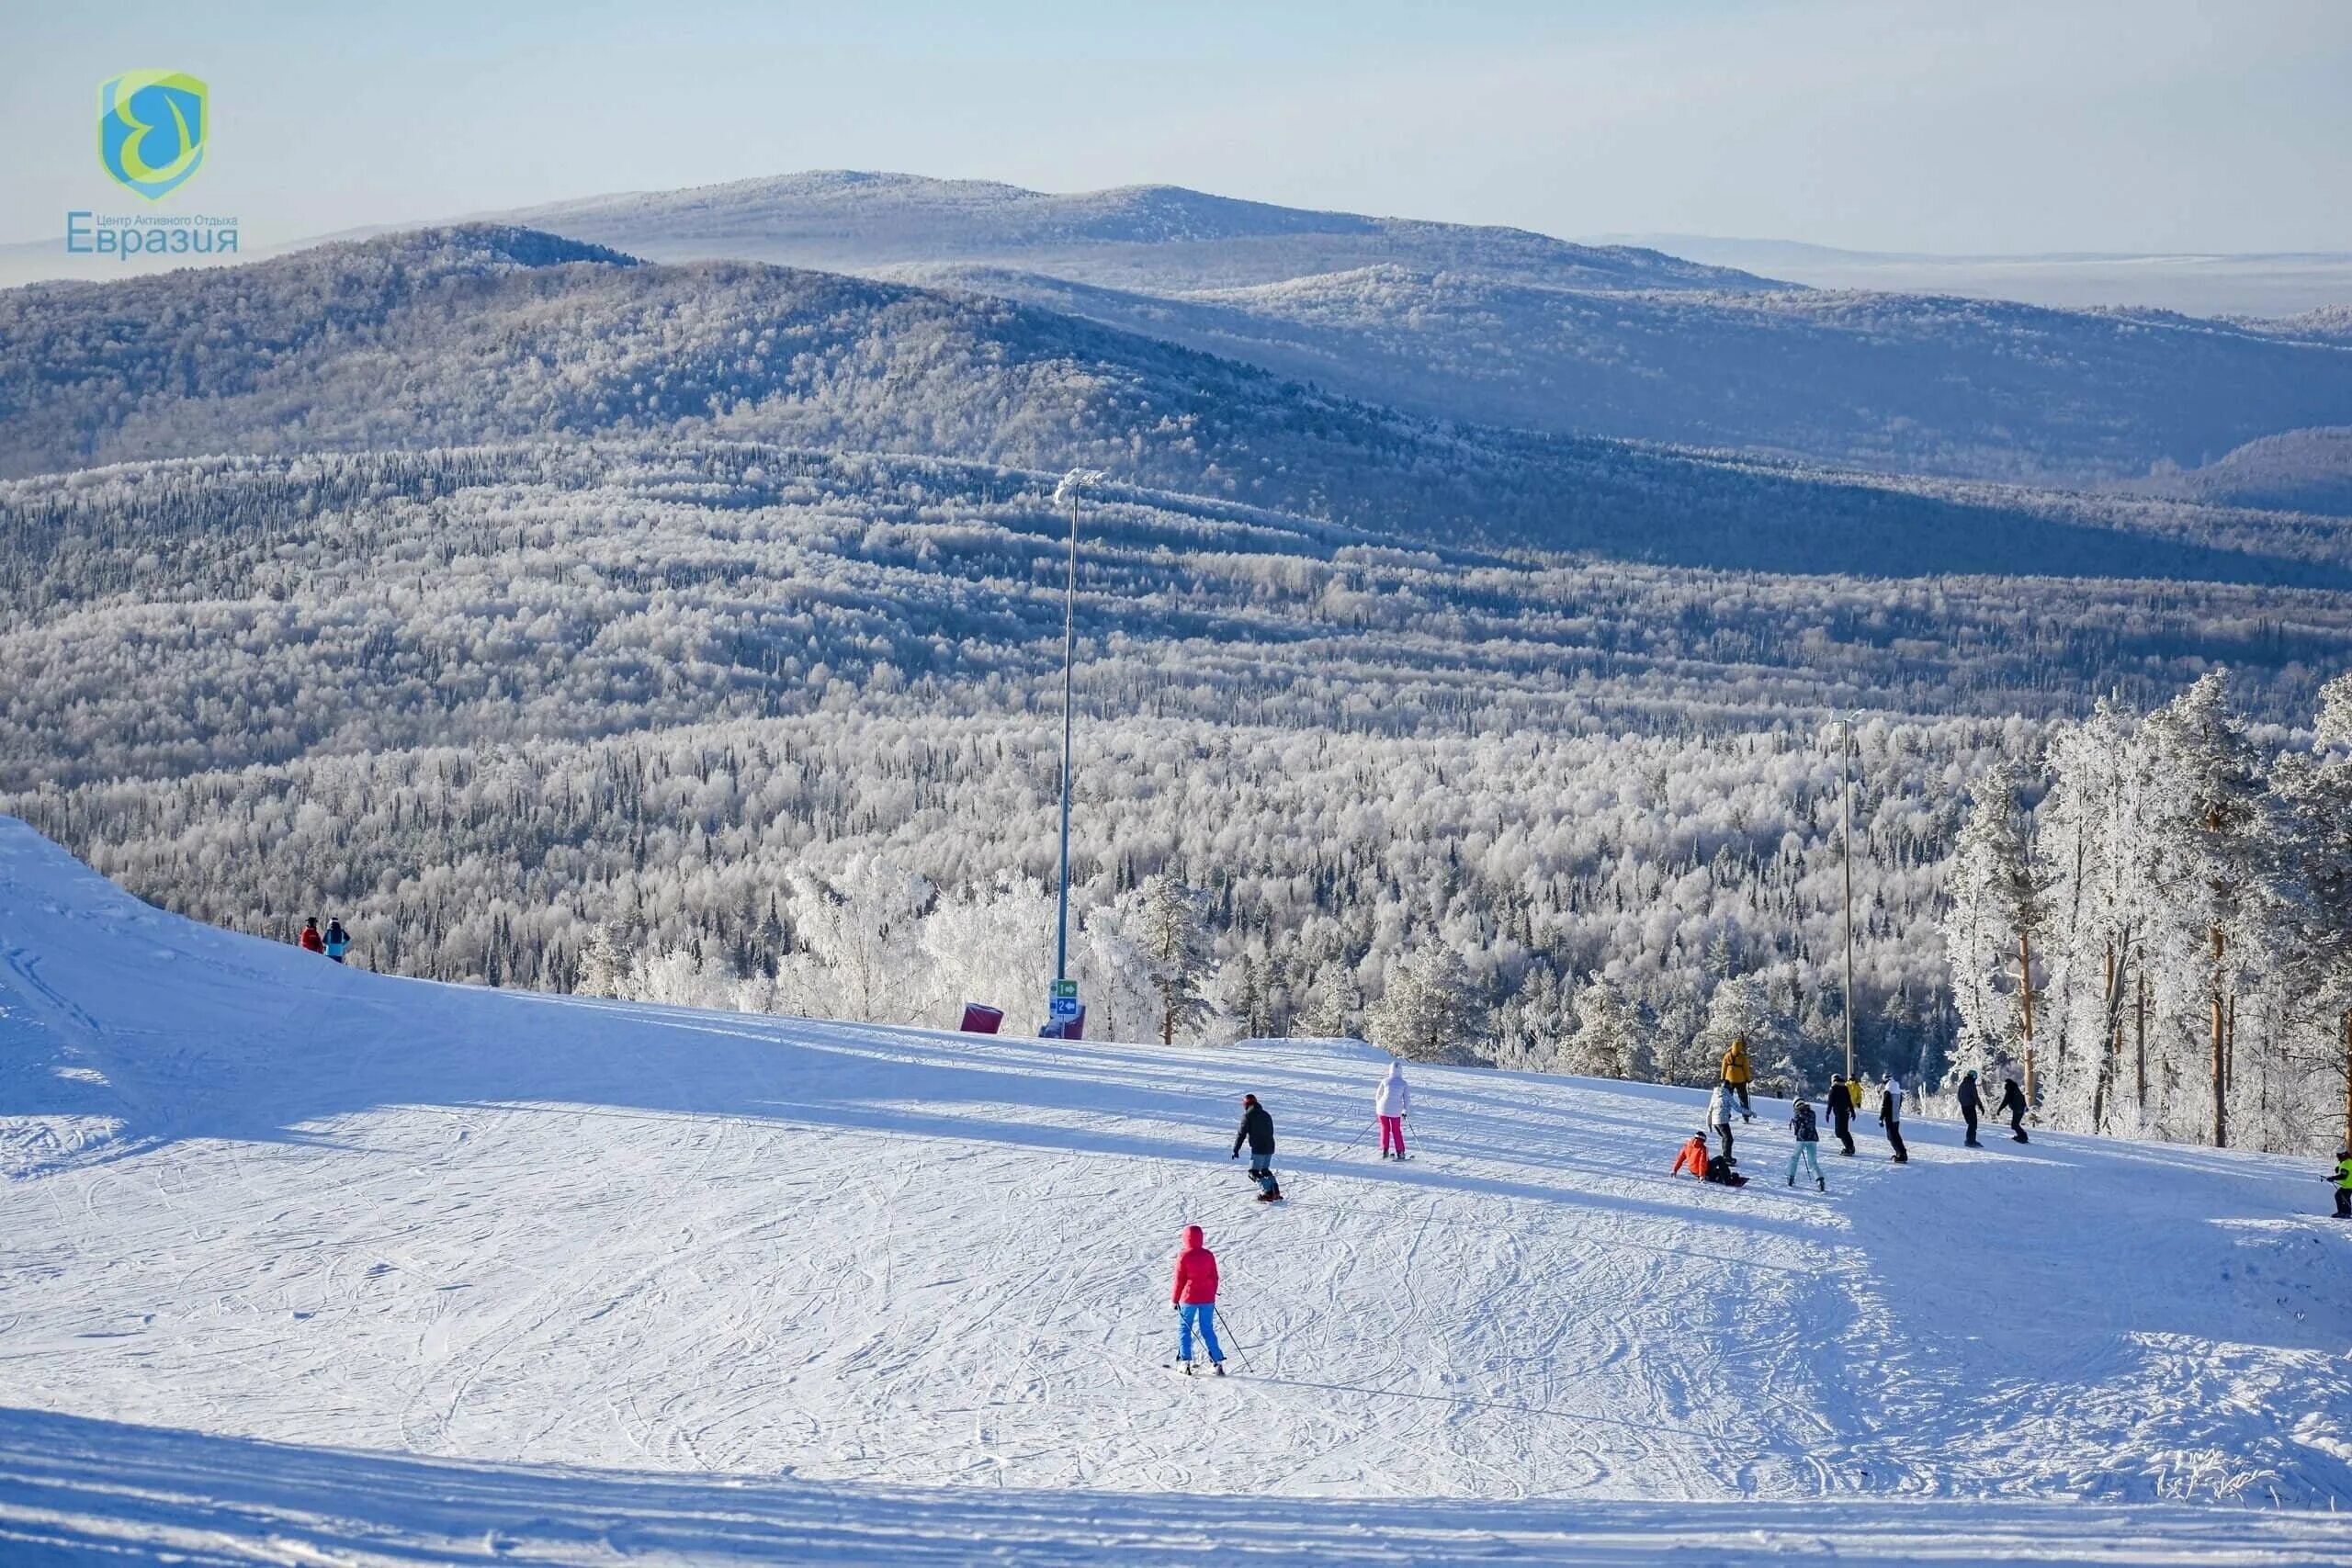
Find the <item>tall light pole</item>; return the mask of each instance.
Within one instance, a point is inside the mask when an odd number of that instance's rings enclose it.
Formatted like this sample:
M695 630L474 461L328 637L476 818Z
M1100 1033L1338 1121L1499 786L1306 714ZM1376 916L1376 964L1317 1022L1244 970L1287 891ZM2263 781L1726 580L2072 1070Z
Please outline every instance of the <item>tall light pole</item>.
M1068 506L1069 525L1065 604L1065 663L1062 694L1063 729L1060 793L1058 917L1055 978L1058 982L1068 980L1069 863L1069 836L1072 788L1072 765L1075 588L1080 500L1084 491L1103 478L1097 470L1070 469L1058 484L1054 500Z
M1851 765L1854 715L1845 716L1841 768L1841 855L1843 865L1844 920L1844 1035L1847 1081L1850 1084L1854 1078L1853 897L1851 870Z

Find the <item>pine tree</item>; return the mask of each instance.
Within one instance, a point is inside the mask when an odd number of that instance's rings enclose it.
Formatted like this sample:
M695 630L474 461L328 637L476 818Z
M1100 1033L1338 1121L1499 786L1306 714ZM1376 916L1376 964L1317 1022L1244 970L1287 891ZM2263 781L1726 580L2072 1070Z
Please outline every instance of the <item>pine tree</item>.
M1209 944L1204 895L1163 873L1149 876L1140 889L1135 926L1136 942L1148 964L1151 983L1159 997L1159 1030L1163 1044L1172 1044L1177 1031L1196 1028L1210 1010L1201 987L1209 972Z
M2041 916L2042 887L2035 869L2018 797L2024 776L2013 764L2002 764L1983 776L1974 791L1971 812L1956 840L1947 874L1948 906L1942 930L1954 1003L1962 1022L1951 1075L1974 1069L1984 1081L1993 1081L2023 1057L2026 969Z
M594 930L588 944L580 956L578 975L573 992L581 997L622 999L628 998L631 964L628 955L621 950L609 925L599 924Z

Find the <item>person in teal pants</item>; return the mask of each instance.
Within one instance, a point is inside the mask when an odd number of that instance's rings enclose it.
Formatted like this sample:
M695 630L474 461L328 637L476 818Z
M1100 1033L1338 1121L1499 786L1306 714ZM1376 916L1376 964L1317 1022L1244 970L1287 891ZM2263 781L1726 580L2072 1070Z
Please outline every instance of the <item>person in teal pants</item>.
M1800 1097L1793 1108L1792 1128L1795 1142L1788 1169L1787 1185L1793 1186L1801 1163L1809 1166L1818 1190L1826 1191L1826 1180L1817 1156L1819 1137L1817 1123L1810 1103Z

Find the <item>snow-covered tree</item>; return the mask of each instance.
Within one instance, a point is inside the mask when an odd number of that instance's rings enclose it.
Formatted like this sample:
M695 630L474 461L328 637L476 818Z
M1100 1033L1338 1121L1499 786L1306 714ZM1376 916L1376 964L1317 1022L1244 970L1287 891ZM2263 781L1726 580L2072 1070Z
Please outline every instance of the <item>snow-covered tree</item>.
M804 870L794 875L791 900L793 926L802 946L779 966L778 984L786 1007L794 1012L860 1021L911 1022L933 1007L928 976L920 963L919 923L934 896L928 881L877 855L858 854L835 876L828 879Z
M1211 958L1203 895L1164 872L1148 876L1133 897L1133 909L1125 924L1149 966L1151 981L1159 999L1159 1034L1162 1043L1171 1045L1179 1030L1190 1032L1205 1019L1211 1008L1203 987L1210 973Z
M1372 1009L1369 1022L1373 1041L1399 1057L1426 1061L1453 1061L1474 1052L1478 1040L1476 1000L1468 970L1461 956L1449 946L1425 945L1389 971L1386 988Z
M1560 1054L1560 1070L1584 1076L1633 1079L1645 1076L1648 1047L1638 1010L1614 983L1602 976L1578 989L1575 1001L1576 1027Z
M628 996L630 958L620 947L609 925L600 922L594 930L588 943L580 954L574 993L588 998L620 998Z
M2018 796L2025 782L2020 768L2004 762L1978 780L1969 818L1961 830L1946 872L1947 909L1941 927L1952 993L1961 1025L1951 1070L1953 1080L1969 1069L1995 1083L2023 1057L2030 956L2041 913L2041 892Z

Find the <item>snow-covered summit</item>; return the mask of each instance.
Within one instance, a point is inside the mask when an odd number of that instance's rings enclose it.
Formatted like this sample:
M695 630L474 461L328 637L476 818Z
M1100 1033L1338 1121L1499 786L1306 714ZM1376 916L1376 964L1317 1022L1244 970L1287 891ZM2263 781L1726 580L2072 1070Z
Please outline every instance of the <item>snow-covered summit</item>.
M1831 1158L1826 1194L1782 1187L1785 1107L1762 1100L1738 1146L1756 1184L1734 1192L1665 1175L1699 1116L1695 1091L1416 1066L1409 1163L1371 1157L1372 1059L1348 1043L1293 1042L1219 1052L989 1039L442 987L340 968L284 945L194 926L132 900L13 820L0 818L0 1236L10 1386L0 1418L0 1542L266 1540L356 1557L402 1545L436 1562L527 1540L559 1561L621 1559L654 1517L666 1551L696 1560L783 1552L820 1520L842 1552L922 1539L944 1562L1028 1544L1037 1561L1170 1561L1247 1536L1273 1561L1450 1561L1609 1529L1659 1546L1826 1542L1904 1557L1962 1531L1987 1556L2048 1554L2091 1529L2132 1551L2246 1550L2258 1561L2343 1560L2352 1531L2324 1510L2352 1500L2352 1257L2313 1169L2274 1159L2062 1137L1963 1151L1951 1124L1915 1122L1912 1165ZM1233 1380L1171 1379L1168 1266L1184 1223L1219 1250ZM1288 1204L1259 1207L1227 1155L1243 1089L1273 1111Z
M543 205L506 215L511 220L595 240L659 260L747 259L853 272L904 264L956 262L1024 266L1063 276L1148 289L1241 286L1384 264L1470 271L1561 288L1754 289L1788 287L1734 269L1703 266L1638 247L1582 245L1516 228L1448 223L1298 209L1162 185L1135 185L1091 192L1046 193L993 181L936 179L903 174L833 170L801 173L669 191L628 192Z

